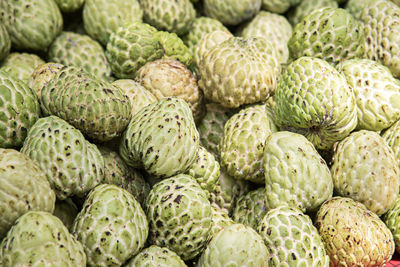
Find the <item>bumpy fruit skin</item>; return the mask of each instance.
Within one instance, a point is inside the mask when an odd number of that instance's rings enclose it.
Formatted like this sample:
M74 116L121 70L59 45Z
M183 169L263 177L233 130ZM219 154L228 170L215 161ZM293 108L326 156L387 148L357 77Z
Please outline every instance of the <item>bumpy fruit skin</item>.
M157 30L153 27L147 24L139 22L132 22L134 23L126 24L111 34L109 42L107 43L106 56L111 66L112 72L117 78L135 78L137 70L149 61L153 61L160 58L164 55L163 48L156 35Z
M149 236L149 242L156 245L169 248L180 256L185 261L194 258L203 251L207 243L210 234L212 213L211 206L206 194L193 177L185 174L180 174L164 180L154 185L146 200L146 212L150 227Z
M35 93L23 82L3 70L0 70L0 94L1 98L0 113L0 148L20 148L22 145L26 137L28 132L33 125L40 117L40 107L38 99Z
M170 177L179 173L183 173L187 171L195 160L199 146L199 135L195 125L191 111L188 105L185 101L178 98L164 98L141 109L132 119L123 135L120 146L120 154L127 164L133 167L142 167L151 175L162 177Z
M12 149L6 149L0 148L0 214L0 239L2 239L13 224L20 216L31 210L53 212L56 198L55 193L51 190L50 185L45 174L34 161L16 150Z
M280 67L276 48L268 41L261 37L254 37L246 39L239 37L232 37L209 50L200 62L199 71L200 74L198 84L203 91L207 99L220 104L225 107L234 108L244 104L250 104L264 101L274 92L277 85L277 80L280 74Z
M290 64L282 75L277 89L274 96L275 104L274 108L275 122L279 128L303 134L312 142L317 149L327 150L333 147L334 142L344 139L357 126L357 111L355 97L353 90L347 83L345 77L325 61L317 58L305 57L301 57Z
M82 16L83 16L84 27L89 36L98 41L104 46L107 45L111 34L127 22L142 21L143 12L141 8L138 0L132 0L128 1L124 0L85 0Z
M58 200L56 201L54 210L53 214L61 220L62 222L67 228L70 231L72 227L74 221L79 211L77 207L73 201L69 198L68 199L62 200Z
M86 0L55 0L55 1L59 8L62 12L68 13L72 12L77 11L82 7L85 1Z
M0 20L6 27L11 39L12 47L19 50L28 50L45 51L59 33L61 32L63 24L63 19L60 11L54 0L22 0L18 1L1 1L0 6Z
M329 267L329 257L326 252L322 239L309 216L304 214L299 209L292 207L282 206L268 211L259 224L257 230L262 237L270 253L269 262L269 266L314 266Z
M225 1L211 0L204 0L204 11L207 16L218 20L226 25L236 25L255 16L260 10L261 6L262 0L229 0Z
M336 68L345 75L348 85L352 87L356 97L358 124L356 129L362 129L374 131L380 131L389 127L400 118L400 81L394 78L388 68L375 61L367 59L351 59L343 62Z
M377 0L348 0L347 5L346 3L345 9L349 11L356 19L359 19L364 8L364 7Z
M220 173L220 167L219 163L215 158L212 153L206 150L203 146L199 146L197 157L196 159L187 172L187 174L195 178L200 185L202 189L209 193L215 191L216 187L216 184L219 179Z
M349 198L335 197L323 203L317 214L315 224L324 243L326 251L330 258L330 266L384 266L391 258L394 252L395 246L391 232L380 218L374 213L368 210L364 205Z
M20 151L36 162L46 174L52 188L56 192L58 199L62 200L70 196L75 195L82 197L90 190L102 181L104 174L104 162L100 152L96 146L86 141L81 132L63 120L55 116L49 116L38 120L31 129Z
M159 31L154 34L162 46L164 54L162 59L174 59L182 63L188 67L192 64L192 54L188 47L184 43L181 38L178 37L175 33L171 33L163 31Z
M268 212L267 208L265 204L265 199L266 191L264 186L254 190L253 190L242 196L238 198L236 202L235 207L232 213L232 218L236 223L240 223L251 227L256 230L259 223L264 216Z
M267 138L265 143L263 163L265 172L265 183L266 193L265 197L267 209L275 208L283 204L299 208L302 212L316 211L323 202L332 197L333 191L333 185L331 173L326 163L311 143L303 135L285 131L273 133Z
M377 132L362 130L353 133L340 142L335 148L335 152L333 156L333 164L331 168L334 185L335 194L344 197L349 197L364 204L370 210L380 216L386 212L394 203L399 192L400 181L398 164L392 149L388 146L383 138Z
M398 195L397 198L394 204L385 214L382 219L386 225L390 230L392 234L394 239L396 252L400 253L400 198Z
M327 7L338 8L338 4L337 1L333 0L303 0L294 8L289 12L288 17L289 20L293 26L294 26L301 22L302 19L306 16L310 14L314 11L321 8Z
M9 55L11 48L11 40L6 28L1 22L0 24L0 61L1 61Z
M275 13L283 14L284 13L292 6L294 6L302 2L300 1L302 0L263 0L262 3L262 8L268 11Z
M12 76L23 81L23 82L28 83L31 76L35 69L39 66L46 63L40 57L35 54L23 53L13 52L6 57L2 63L0 70L4 70Z
M90 192L85 201L81 210L78 214L72 227L72 234L83 244L88 260L88 266L120 266L126 262L129 258L135 255L143 248L148 235L148 222L145 214L138 201L127 191L114 185L103 184L96 187Z
M196 12L192 3L188 0L182 0L178 1L170 0L140 0L140 4L142 8L143 12L143 18L145 22L153 26L159 30L162 31L174 32L178 35L184 35L189 31L194 19L195 20Z
M221 167L231 176L237 179L242 179L261 184L264 184L263 154L265 141L270 134L278 130L272 121L274 118L268 117L265 105L255 105L243 109L234 115L225 123L223 136L219 147L221 162Z
M127 126L131 118L130 112L131 108L129 99L119 88L105 81L102 81L79 68L66 66L58 71L55 75L44 87L41 92L41 106L43 113L48 114L55 115L65 120L80 130L89 137L99 141L107 141L121 135Z
M55 75L58 71L65 67L64 66L64 65L56 63L50 62L38 66L33 72L28 82L29 87L34 91L34 92L40 101L41 97L41 92L43 88Z
M199 122L205 114L204 98L204 94L198 87L196 79L190 70L185 65L178 61L173 59L159 59L145 64L145 65L138 70L136 80L149 91L159 100L165 97L176 97L185 100L190 106L195 122Z
M49 48L48 55L48 60L52 62L58 63L69 66L76 66L97 77L105 80L109 79L111 75L111 68L106 58L104 49L99 43L88 36L76 33L64 31L56 38Z
M104 169L104 178L103 183L116 185L126 190L133 195L138 202L142 205L144 201L150 190L150 186L144 179L142 175L136 170L127 166L119 154L105 147L98 147L103 157L105 166Z
M239 31L239 36L246 38L255 37L257 36L266 38L278 51L279 61L282 63L286 63L289 57L289 52L287 44L292 34L292 27L288 20L284 16L269 12L265 11L261 11Z
M332 64L335 65L345 60L355 58L363 58L365 50L365 37L362 24L358 21L345 9L327 7L316 10L302 19L295 27L291 38L288 43L290 57L296 59L305 56L314 57L323 59Z
M396 122L392 125L392 126L385 130L385 131L382 135L382 136L394 153L396 159L399 163L399 168L400 166L400 120Z
M379 62L389 68L395 78L400 78L400 59L398 51L400 50L400 7L389 1L378 0L372 2L363 9L360 16L360 20L364 23L366 42L366 57Z
M68 231L68 230L63 224L60 219L48 212L42 211L30 211L19 218L2 241L0 245L0 261L3 267L20 266L71 266L82 267L86 266L86 257L81 243L77 241Z
M212 224L210 236L210 240L220 231L226 227L235 224L235 223L229 216L228 212L224 209L220 208L219 206L214 203L211 203L212 211Z
M202 37L211 32L219 30L229 32L229 31L221 22L216 19L215 19L208 17L203 16L199 17L196 17L193 22L192 26L188 33L182 37L183 42L184 42L193 54L194 48L198 42L202 39Z
M198 267L227 266L237 267L241 266L254 267L267 267L269 254L267 247L265 246L261 236L254 230L251 227L240 224L234 224L224 228L214 236L201 256L196 266Z
M160 247L155 245L151 245L151 246L143 250L128 262L125 266L128 267L151 267L155 266L160 267L187 267L183 260L174 252L165 247Z

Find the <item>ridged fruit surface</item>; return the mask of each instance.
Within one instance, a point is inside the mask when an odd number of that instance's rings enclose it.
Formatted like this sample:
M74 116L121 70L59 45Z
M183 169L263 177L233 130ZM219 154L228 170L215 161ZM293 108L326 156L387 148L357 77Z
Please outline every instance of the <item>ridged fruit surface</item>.
M399 163L399 168L400 166L400 120L396 122L382 133L382 136L386 142L392 150L396 159Z
M152 245L147 248L143 249L140 253L130 260L125 266L128 267L151 267L155 266L160 267L187 267L184 261L174 252L165 247L161 247L154 245Z
M210 242L198 261L196 266L199 267L225 266L240 267L238 266L257 267L267 267L269 254L268 250L263 241L261 236L254 230L251 227L240 224L234 224L224 228L216 234Z
M333 157L333 163L331 169L334 186L335 195L351 198L364 204L370 210L380 216L386 212L394 204L399 192L400 180L398 163L392 150L378 133L371 131L361 130L353 133L337 144Z
M78 11L79 11L85 2L85 0L55 0L56 3L61 11L67 13Z
M35 69L31 75L31 76L28 82L28 86L32 89L37 96L40 101L41 98L41 91L55 75L58 71L64 68L64 65L56 63L51 62L40 65L36 68Z
M0 104L0 148L20 148L23 144L28 132L35 123L40 118L40 105L36 95L24 82L13 76L3 70L0 70L0 95L1 99Z
M362 10L369 4L377 0L348 0L345 6L345 9L349 11L355 18L359 19L361 15Z
M364 205L349 198L335 197L322 205L317 214L315 224L324 243L326 251L330 258L330 266L385 266L390 260L394 252L395 246L391 232L380 218L374 213L368 210Z
M72 232L78 241L82 243L88 260L87 262L88 266L121 266L131 257L137 254L143 248L148 235L148 222L145 214L140 205L131 194L127 191L114 185L103 184L98 186L91 191L84 202L82 209L78 214L72 227Z
M285 131L273 133L267 138L265 143L263 163L265 172L265 184L266 192L265 197L267 209L271 209L276 208L281 205L287 205L299 208L302 212L316 211L322 203L332 197L333 189L332 177L329 169L326 163L311 143L303 135Z
M365 37L362 24L350 14L347 10L339 8L325 7L314 11L305 17L294 27L292 35L288 43L290 57L296 59L305 56L320 58L328 62L333 65L335 65L348 59L357 58L363 58L365 51Z
M294 26L301 22L302 19L309 14L318 9L326 7L338 8L338 4L337 1L333 0L303 0L289 12L288 17L289 20L292 24ZM360 0L363 1L365 0Z
M400 198L398 195L397 198L394 204L385 214L382 218L387 227L389 228L392 234L394 239L396 252L399 253L400 251Z
M338 70L345 75L348 84L352 87L356 97L358 124L356 129L362 129L374 131L380 131L387 128L400 119L400 81L394 78L388 68L375 61L367 59L352 59L344 62L337 66Z
M204 191L192 176L180 174L164 180L154 185L146 200L146 212L150 227L149 237L148 241L152 244L168 248L178 254L184 260L192 259L201 253L207 244L212 226L212 216L211 205Z
M0 20L5 26L10 36L13 49L24 50L28 50L45 51L59 33L61 32L63 24L63 19L60 11L54 0L30 0L8 1L9 0L0 2Z
M42 111L46 114L55 115L65 120L91 138L100 141L107 141L113 138L120 136L127 126L131 118L130 112L131 108L129 99L122 92L119 88L105 81L101 80L79 68L66 66L57 72L53 78L45 85L41 92L41 103Z
M159 31L154 34L161 45L162 45L163 53L162 59L173 59L178 61L185 65L186 67L190 67L192 63L193 57L192 59L192 54L188 47L184 43L180 37L179 38L177 34L164 31Z
M272 121L274 118L268 117L265 105L255 105L243 109L234 115L225 123L223 136L219 147L221 167L231 176L237 179L242 179L261 184L264 184L263 154L265 141L270 134L278 130Z
M63 224L60 219L48 212L40 211L30 211L19 218L2 241L0 245L0 262L3 267L22 266L68 266L85 267L87 259L81 243L77 241L68 231L68 230Z
M10 37L6 28L3 24L0 23L0 61L7 57L10 52L11 48L11 41Z
M307 57L301 57L290 64L282 75L277 89L274 96L275 106L274 105L275 123L279 128L303 134L312 142L317 149L327 150L333 147L334 142L344 139L357 126L357 111L355 97L353 90L347 83L345 77L325 61L317 58Z
M277 80L280 74L280 68L278 54L276 48L268 41L261 37L254 37L246 39L239 37L232 37L227 40L211 48L200 61L199 70L199 86L203 91L207 99L220 104L225 107L234 108L244 104L250 104L264 101L275 91L277 84Z
M35 54L23 53L13 52L6 57L2 63L0 70L4 70L12 76L21 80L26 83L28 83L31 76L35 69L41 65L46 63L45 61Z
M50 185L45 174L34 161L16 150L12 149L6 149L0 148L0 215L0 239L2 239L17 219L22 215L31 210L53 212L55 203L55 193L51 190Z
M199 135L194 122L189 106L185 101L178 98L164 98L141 109L132 119L123 135L120 146L120 154L127 164L136 168L140 167L145 169L149 174L163 178L186 172L195 160L199 146Z
M38 120L31 129L20 151L36 162L46 174L52 188L56 192L58 199L64 199L70 196L75 195L82 197L90 190L100 183L103 179L104 175L104 162L100 152L96 146L86 141L81 132L63 120L55 116L49 116Z
M87 72L101 79L106 80L110 78L111 72L110 66L106 58L104 49L98 42L86 35L64 31L56 38L49 48L48 55L48 61L58 63L69 66L73 66L81 68Z
M302 2L300 1L302 0L263 0L262 3L262 8L265 10L275 13L282 14L286 12L291 6L294 6Z
M128 1L124 0L85 0L82 16L83 16L84 28L88 34L90 36L94 39L99 41L104 46L106 46L110 36L114 32L120 27L129 22L137 21L141 22L142 20L143 13L138 0L132 0Z
M269 266L314 266L329 267L329 257L326 252L324 244L318 231L309 216L304 214L299 209L292 207L282 206L268 211L259 224L257 230L262 237L270 253L269 262Z
M226 227L235 224L235 223L229 216L228 212L224 209L220 208L219 206L214 203L213 202L211 206L212 210L212 224L210 236L210 240L220 231Z

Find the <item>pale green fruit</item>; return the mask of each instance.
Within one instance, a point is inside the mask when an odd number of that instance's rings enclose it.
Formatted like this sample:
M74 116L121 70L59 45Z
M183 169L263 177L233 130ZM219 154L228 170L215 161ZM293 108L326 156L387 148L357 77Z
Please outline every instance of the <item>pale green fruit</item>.
M178 61L173 59L160 59L154 61L148 62L137 71L136 81L137 81L149 91L159 100L165 97L174 97L182 99L190 106L195 122L199 122L205 114L204 97L203 93L198 87L196 79L190 70L185 65Z
M197 131L189 105L185 101L178 98L162 98L162 99L143 108L134 116L123 135L120 146L120 155L128 165L137 168L144 168L149 174L163 178L186 172L195 160L199 146L199 135Z
M367 59L355 59L345 61L336 68L345 75L348 85L352 87L356 97L358 124L356 129L362 129L374 131L380 131L387 128L400 118L400 81L394 78L388 68L375 61Z
M396 159L398 162L399 168L400 166L400 120L396 122L392 125L392 126L385 130L382 136L386 142L392 150Z
M150 186L144 179L142 175L136 170L128 166L119 155L119 154L105 147L100 146L99 149L103 157L105 166L104 169L104 178L103 183L116 185L126 190L133 195L138 202L139 202L142 206L150 190Z
M220 104L225 107L234 108L244 104L250 104L264 101L275 91L280 73L280 67L277 50L269 41L262 37L254 37L246 39L239 37L232 37L227 40L211 48L200 61L199 70L199 78L198 85L203 91L207 99Z
M261 184L264 184L263 154L265 141L270 134L278 130L272 121L273 119L267 114L265 105L255 105L243 109L234 115L225 123L223 136L219 147L221 162L221 167L231 176L237 179L242 179Z
M81 68L87 72L101 79L105 80L110 79L111 69L105 55L104 49L98 42L86 35L64 31L56 38L49 48L48 55L48 61L58 63L69 66L73 66Z
M282 63L286 63L289 56L289 52L287 44L292 34L292 27L288 20L284 16L269 12L265 11L261 11L239 31L238 35L245 38L256 37L258 36L266 38L276 48L278 52L279 60Z
M76 240L68 231L60 219L48 212L42 211L31 211L18 218L17 220L0 244L0 262L3 267L22 266L64 266L85 267L87 258L81 243Z
M364 24L364 29L366 41L365 43L366 47L366 57L379 62L389 68L395 78L400 78L400 58L399 54L400 48L400 7L390 1L380 0L375 0L365 6L361 12L360 19Z
M70 66L70 67L65 66L55 74L53 78L45 85L41 92L41 106L43 113L57 116L65 120L91 138L100 141L107 141L120 136L127 126L131 118L131 108L129 100L118 87L114 86L110 83L101 80L79 68Z
M294 26L301 22L302 19L314 11L321 8L327 7L338 8L338 5L337 1L333 0L303 0L295 7L289 12L288 17L289 20L293 26ZM365 0L360 0L363 1Z
M392 2L399 6L400 6L400 1L398 0L391 0Z
M71 230L76 239L82 243L88 260L87 262L88 266L120 266L126 262L129 258L137 254L143 248L148 235L148 222L145 214L139 203L135 199L128 191L114 185L103 184L96 187L89 193L83 205L82 210L78 213Z
M23 144L28 132L35 123L40 118L40 105L36 94L22 81L1 69L0 72L0 95L1 99L0 104L0 148L20 148Z
M188 47L184 43L175 33L171 33L163 31L159 31L154 34L162 47L164 55L163 54L162 59L173 59L178 61L185 65L186 67L190 67L192 63L192 54Z
M125 266L128 267L155 267L153 266L160 267L187 267L183 260L174 252L165 247L160 247L155 245L151 245L150 247L144 249L127 263Z
M380 216L386 212L394 203L399 192L400 181L398 164L392 149L388 146L383 138L376 132L362 130L353 133L337 144L333 157L333 163L331 169L334 186L335 195L351 198L364 204L370 210Z
M229 216L228 212L224 209L220 208L219 206L214 203L213 202L211 206L212 210L212 224L210 236L210 240L220 231L226 227L235 224L235 223Z
M79 11L83 5L85 1L86 0L55 0L56 3L61 11L67 13L72 12Z
M0 24L0 61L1 61L9 55L11 48L11 40L6 28L1 22Z
M111 34L117 31L118 28L122 26L127 22L142 21L143 12L141 8L138 0L85 0L82 16L83 16L84 27L89 36L98 41L104 46L107 45Z
M46 174L51 186L56 193L58 199L62 200L70 196L75 195L82 197L90 190L100 183L103 179L104 175L104 162L100 152L96 146L86 141L81 132L63 120L55 116L49 116L38 120L31 129L20 151L36 162Z
M253 17L260 11L262 0L227 0L223 1L215 0L203 0L204 7L204 11L207 16L218 20L226 25L237 25L240 23Z
M140 4L142 8L144 13L143 18L145 22L155 27L159 30L164 31L173 32L179 35L186 34L189 30L195 18L196 12L192 3L188 0L182 0L178 1L172 0L140 0Z
M28 50L45 51L59 33L61 32L63 24L63 19L60 11L54 0L30 0L8 1L0 1L0 22L3 23L9 33L13 49L24 50Z
M330 266L385 266L390 260L394 252L395 246L391 232L380 218L374 213L368 210L364 205L349 198L335 197L322 205L317 214L315 224L324 243L326 251L330 258Z
M74 221L79 211L77 207L73 201L69 198L68 199L62 200L57 200L55 204L55 208L53 214L60 219L67 228L69 230L71 230Z
M347 83L345 77L325 61L317 58L305 57L301 57L290 64L282 75L277 89L274 96L275 106L274 105L275 123L279 128L303 134L312 142L317 149L328 150L332 147L335 142L344 139L357 126L357 111L355 97L353 90Z
M284 13L292 6L294 6L302 2L300 1L302 0L263 0L262 3L262 8L268 11L275 13L283 14Z
M321 238L311 219L297 208L284 206L281 206L268 211L259 224L257 230L262 237L270 253L269 262L269 266L312 266L329 267L329 257L326 252Z
M253 267L267 267L268 265L269 252L263 241L261 236L254 230L251 227L240 224L234 224L224 228L214 236L201 256L196 266L199 267L226 266L238 267L242 266Z
M394 239L396 252L400 253L400 199L399 194L394 204L385 214L382 218L386 225L390 230L392 234Z
M31 210L53 212L55 203L55 193L51 190L50 185L45 174L34 161L16 150L12 149L6 149L0 148L0 163L1 167L0 172L0 241L18 218L22 215Z
M211 220L212 216L211 205L204 191L192 176L180 174L164 180L154 185L146 200L146 212L150 227L149 236L149 243L168 248L178 254L185 261L194 258L203 251L209 238L212 224Z
M282 205L286 205L296 207L305 212L309 212L316 211L322 203L332 197L333 191L333 183L330 171L326 163L311 143L303 135L285 131L270 134L265 143L263 163L265 172L265 184L266 192L265 197L267 210L272 209Z
M29 87L32 89L37 96L40 101L41 98L41 91L55 75L58 71L65 67L64 66L64 65L56 63L50 62L38 66L33 72L28 82Z
M199 130L201 144L209 151L214 154L214 155L219 160L219 145L223 136L224 126L226 122L235 112L233 109L225 108L218 104L214 103L206 103L206 111L205 115L201 121L198 126L198 132Z
M23 82L28 83L31 76L35 69L39 66L46 63L40 57L34 54L23 53L13 52L6 57L2 63L0 70L3 70L8 73L12 76L23 81Z
M208 17L202 16L200 17L196 17L193 22L192 26L188 33L182 37L183 42L184 42L192 53L194 52L194 48L197 44L206 34L219 30L229 32L229 31L221 22L216 19L215 19Z
M290 58L295 59L305 56L320 58L325 60L331 64L335 65L348 59L357 58L363 58L365 50L365 37L362 24L351 15L347 10L339 8L325 7L314 11L302 19L295 27L292 35L288 43Z
M149 61L153 61L160 58L164 55L163 48L156 35L157 30L153 27L147 24L139 22L135 22L128 24L126 24L111 34L109 42L107 43L106 52L106 56L111 66L112 72L117 78L135 78L137 70Z
M376 0L348 0L347 5L346 3L345 9L349 11L356 19L359 19L361 15L362 10L369 4L374 2Z

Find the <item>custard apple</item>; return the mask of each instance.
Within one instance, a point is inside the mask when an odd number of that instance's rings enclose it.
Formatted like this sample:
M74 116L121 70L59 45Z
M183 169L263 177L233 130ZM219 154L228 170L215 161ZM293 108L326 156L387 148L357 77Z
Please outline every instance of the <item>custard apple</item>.
M6 28L1 22L1 19L0 21L0 61L7 57L10 52L11 48L11 41L10 37Z
M311 13L316 10L326 7L338 8L338 4L337 1L333 0L303 0L289 12L288 17L288 19L293 26L295 26L302 21L303 18ZM364 1L366 0L362 0L360 1Z
M164 53L161 59L174 59L182 63L187 67L190 67L192 63L192 54L188 47L184 43L175 33L171 33L163 31L159 31L154 34L161 45Z
M398 162L399 168L400 166L400 120L396 122L391 126L383 132L382 136L386 142L392 150L396 159Z
M399 195L398 195L394 204L385 214L382 219L393 235L395 246L396 252L400 253L400 199Z
M66 13L78 11L81 9L85 1L86 0L55 0L58 6L61 11Z
M40 101L41 97L41 91L55 75L58 71L64 68L64 65L56 63L50 62L38 66L33 72L30 77L28 81L29 86L34 92Z
M345 5L345 9L349 11L356 19L360 19L361 13L364 8L368 5L372 3L377 0L348 0L347 4Z
M6 57L2 63L0 70L4 70L12 76L21 80L26 83L28 83L35 69L41 65L46 63L40 57L35 54L23 53L13 52Z
M295 6L300 3L301 3L302 0L262 0L262 8L265 10L275 13L282 14L286 12L290 7Z
M160 247L155 245L151 245L150 247L144 249L127 263L125 266L128 267L155 267L153 266L160 267L187 267L184 261L174 252L165 247Z
M224 209L220 208L219 206L214 203L213 202L211 206L212 210L212 224L210 236L210 240L220 231L226 227L235 224L235 223L229 216L228 212Z

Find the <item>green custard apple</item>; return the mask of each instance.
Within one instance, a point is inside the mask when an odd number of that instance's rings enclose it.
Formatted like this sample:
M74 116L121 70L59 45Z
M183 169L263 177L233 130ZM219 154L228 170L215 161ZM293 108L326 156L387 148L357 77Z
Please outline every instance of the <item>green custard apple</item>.
M35 54L23 53L13 52L6 57L2 63L0 69L5 71L14 77L19 79L26 83L28 83L35 69L41 65L46 63L45 61Z
M161 247L154 245L152 245L144 249L127 263L125 266L128 267L151 267L155 266L160 267L187 267L184 261L174 252L165 247Z

